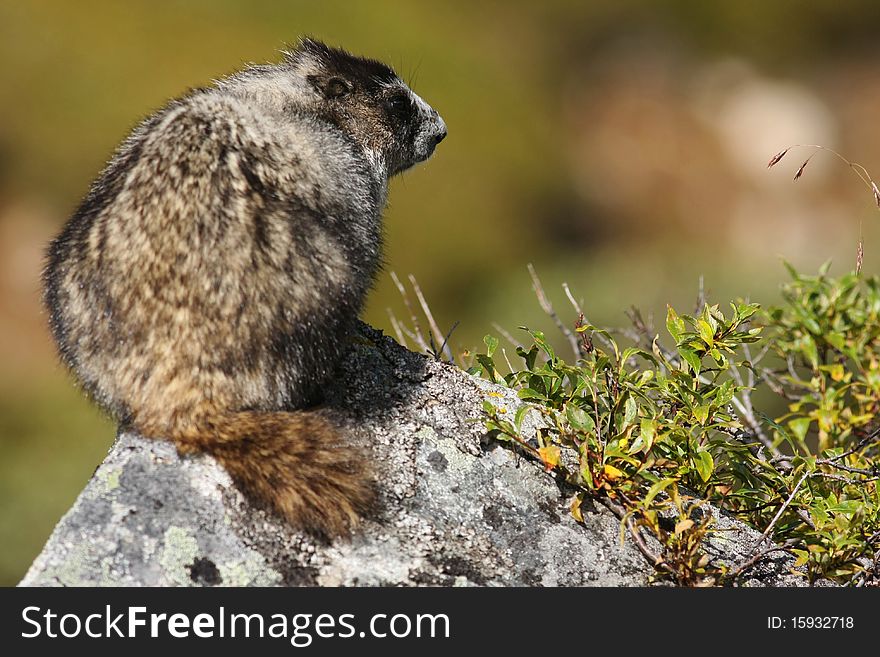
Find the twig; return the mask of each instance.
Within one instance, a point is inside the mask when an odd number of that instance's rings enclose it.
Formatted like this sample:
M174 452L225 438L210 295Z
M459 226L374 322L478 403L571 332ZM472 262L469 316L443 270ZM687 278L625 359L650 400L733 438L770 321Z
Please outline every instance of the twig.
M576 338L570 329L560 320L548 298L532 264L528 262L527 267L532 280L533 290L543 311L554 321L557 327L569 342L575 360L578 360L582 355Z
M876 466L870 469L866 469L843 465L838 463L834 463L827 459L816 460L817 465L826 465L830 467L855 474L860 474L869 477L877 477L880 473L880 469Z
M811 529L815 530L816 526L809 514L805 509L798 509L797 514Z
M785 387L779 372L776 372L767 368L761 368L760 375L761 381L767 385L771 391L788 401L797 401L799 398L788 391Z
M562 287L566 296L573 307L577 315L583 315L583 311L580 304L574 297L567 283L568 282L563 282ZM584 321L589 324L590 322L585 317Z
M820 463L829 464L853 454L859 451L874 439L880 436L880 427L878 427L865 436L851 449L833 457L819 461Z
M800 487L803 483L811 474L806 471L794 487L790 495L781 506L759 539L750 551L750 556L743 564L738 567L731 573L731 577L736 578L746 570L772 551L786 549L775 546L768 550L759 553L761 546L767 539L787 507L791 504Z
M567 283L563 281L562 287L577 316L582 317L583 323L593 325L584 314L581 305L574 297ZM601 333L598 333L594 336L608 348L613 350L613 344L611 340Z
M509 372L512 373L515 371L507 355L506 350L503 346L501 350L505 360L508 367Z
M402 332L400 324L396 317L390 308L386 308L387 313L396 337L399 344L404 347L408 348L405 338Z
M423 312L429 324L430 329L436 343L440 342L443 335L435 321L428 305L416 280L415 275L409 274L408 278L420 304ZM443 346L437 353L443 352L451 363L453 359L451 351L444 341Z
M707 303L704 286L704 276L700 273L698 281L698 294L695 311L694 315L698 315L706 305Z
M788 547L773 545L755 554L728 574L729 581L734 581L741 576L746 571L752 567L768 555L777 552L788 552Z
M656 569L674 575L675 573L674 569L662 559L662 557L651 551L637 527L633 524L630 516L628 515L623 507L604 495L599 495L594 498L613 513L617 518L625 524L637 548L646 560Z
M777 512L772 520L761 536L759 540L755 545L752 550L753 553L760 548L760 547L770 534L787 507L790 505L794 498L800 487L811 473L805 472L795 486L789 496Z
M404 287L397 276L395 272L391 271L390 276L397 287L406 307L409 312L414 331L413 335L414 341L418 344L419 348L425 352L429 351L429 346L423 335L416 315L409 301L408 295Z
M457 319L446 335L443 343L438 353L444 351L447 347L449 339L454 331L458 326L460 322ZM449 360L452 362L452 359Z
M765 434L754 414L754 408L751 398L751 392L755 384L754 376L751 369L746 368L750 375L747 381L744 381L741 373L736 365L732 365L730 371L734 380L742 389L739 394L741 398L734 397L731 402L742 415L743 424L748 427L753 437L759 441L765 448L769 450L773 457L781 457L785 455L774 445L772 440ZM737 414L732 414L738 420Z
M818 471L813 473L813 476L820 477L834 481L837 481L849 485L858 486L880 480L880 476L875 476L865 475L870 478L864 479L856 479L844 477L840 475Z

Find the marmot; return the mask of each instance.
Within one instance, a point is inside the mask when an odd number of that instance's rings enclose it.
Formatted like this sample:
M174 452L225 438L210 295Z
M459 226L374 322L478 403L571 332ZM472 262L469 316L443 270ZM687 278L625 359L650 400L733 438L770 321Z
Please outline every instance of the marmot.
M372 481L365 457L340 441L337 430L312 407L333 371L381 263L381 218L390 177L428 158L448 132L441 117L384 64L305 38L277 64L252 66L174 100L144 121L124 140L79 207L49 247L43 276L44 300L61 357L91 398L125 428L150 438L172 440L181 454L205 452L217 458L244 492L264 502L299 528L327 537L347 533L371 501Z

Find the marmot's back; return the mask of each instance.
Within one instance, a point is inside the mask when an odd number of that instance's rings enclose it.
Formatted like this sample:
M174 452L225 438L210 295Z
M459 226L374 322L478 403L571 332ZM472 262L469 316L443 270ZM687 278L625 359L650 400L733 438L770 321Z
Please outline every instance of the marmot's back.
M333 429L315 414L295 411L312 403L333 370L379 264L382 210L389 176L429 156L446 131L441 118L384 66L307 40L280 65L251 68L170 104L136 129L95 183L82 206L51 245L45 275L46 302L61 355L90 394L118 420L151 437L173 439L183 451L209 451L220 459L239 483L292 520L319 532L336 533L348 525L369 497L365 470L353 455L338 446Z

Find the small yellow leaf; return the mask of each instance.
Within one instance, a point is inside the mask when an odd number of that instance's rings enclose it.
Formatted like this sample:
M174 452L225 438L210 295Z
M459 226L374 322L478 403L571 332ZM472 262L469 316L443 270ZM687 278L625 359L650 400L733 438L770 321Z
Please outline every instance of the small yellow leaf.
M845 375L845 371L842 365L838 363L834 363L829 369L829 372L833 381L838 382L842 381Z
M539 448L538 451L540 457L544 464L547 471L550 471L558 465L560 461L561 452L559 447L551 445Z
M678 535L694 526L693 520L687 518L683 519L676 523L674 531L674 535Z
M612 481L621 478L624 474L623 472L612 465L606 464L604 467L605 478Z
M584 519L581 511L582 497L579 495L575 495L571 502L570 509L571 514L574 519L578 522L584 523Z

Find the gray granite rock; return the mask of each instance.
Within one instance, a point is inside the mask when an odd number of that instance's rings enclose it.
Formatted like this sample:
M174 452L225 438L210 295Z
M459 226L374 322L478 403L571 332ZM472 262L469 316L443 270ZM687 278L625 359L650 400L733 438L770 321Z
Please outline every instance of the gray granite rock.
M373 452L380 483L379 504L352 538L325 544L292 530L262 509L255 508L236 490L227 474L208 456L180 458L171 444L122 433L81 495L59 524L20 585L27 586L84 585L164 585L177 586L240 585L433 585L546 586L579 585L636 586L648 584L652 570L628 539L621 545L619 521L602 507L584 508L584 524L575 523L567 509L571 496L551 475L499 444L486 440L479 417L483 398L512 412L519 403L514 392L472 377L454 367L408 351L376 330L363 326L332 389L326 392L328 410L349 436ZM759 534L715 511L723 531L714 536L709 552L728 564L743 559ZM791 562L783 559L759 565L746 585L799 585L803 579L788 574Z

